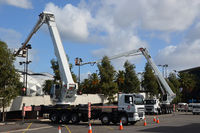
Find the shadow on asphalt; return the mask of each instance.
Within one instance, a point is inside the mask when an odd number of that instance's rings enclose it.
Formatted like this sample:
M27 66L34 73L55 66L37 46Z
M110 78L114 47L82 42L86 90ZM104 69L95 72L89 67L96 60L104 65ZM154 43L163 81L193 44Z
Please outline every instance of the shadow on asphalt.
M152 128L141 130L139 130L143 132L147 132L162 133L190 133L188 132L194 133L198 133L200 130L200 123L192 123L192 124L181 126L176 127L174 126L161 126L153 128Z
M60 126L70 125L77 126L88 126L88 122L82 122L77 124L67 123L53 123L49 121L32 121L32 123L39 124L41 124L53 126L55 127ZM109 125L102 125L100 121L96 122L98 121L95 122L91 121L92 126L107 126ZM119 123L116 124L110 123L109 126L115 126L119 126ZM134 126L130 124L126 125L123 126Z

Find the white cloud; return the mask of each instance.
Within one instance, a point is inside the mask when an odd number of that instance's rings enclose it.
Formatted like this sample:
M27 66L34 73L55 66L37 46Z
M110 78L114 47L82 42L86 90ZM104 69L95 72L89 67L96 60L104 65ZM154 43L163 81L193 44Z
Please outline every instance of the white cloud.
M110 0L108 1L104 0L102 3L104 2L104 12L110 13L113 14L114 19L115 21L119 26L128 27L136 25L141 27L141 28L149 30L168 31L180 31L184 30L190 26L197 15L199 15L199 7L200 1L194 0L180 0L182 1L176 0L128 0Z
M183 43L177 46L168 46L160 51L159 52L156 58L156 63L159 64L168 64L170 69L174 68L172 69L180 70L193 67L200 66L200 61L199 63L200 55L200 39L199 39L189 44Z
M72 40L75 41L86 41L89 35L88 27L88 23L90 20L91 19L90 12L86 10L82 9L80 9L70 4L65 5L63 8L60 8L52 3L48 3L46 6L45 11L53 12L56 18L57 25L62 36L63 37L66 39Z
M0 40L5 42L8 46L9 50L10 48L13 53L15 49L20 47L21 46L21 42L20 40L22 36L20 33L12 29L8 29L2 28L0 26ZM37 56L36 57L37 53L36 55L37 52L33 49L30 51L29 52L29 60L34 61ZM24 58L16 58L15 64L16 68L22 70L24 69L22 65L21 67L19 64L20 61L24 61Z
M85 73L81 73L81 76L80 74L81 79L79 80L83 81L84 79L88 79L89 77L92 73L89 71Z
M0 26L0 40L1 40L7 43L8 47L11 48L15 48L20 46L20 39L22 35L18 32L12 29L8 29L2 28Z
M0 4L5 4L18 7L21 8L28 9L32 9L33 8L32 4L30 0L0 0Z
M200 1L196 0L134 0L110 0L92 1L92 0L87 3L85 1L81 1L77 7L70 4L65 5L64 7L59 7L51 3L47 4L45 10L52 12L55 14L58 27L61 32L62 37L66 39L74 41L92 43L97 44L101 44L103 48L92 51L92 54L100 58L105 55L110 56L141 47L149 47L147 43L140 38L138 32L139 31L145 32L145 34L154 34L153 39L158 37L169 43L171 38L171 33L179 33L183 32L187 30L194 24L195 20L199 17ZM169 46L164 49L160 51L156 59L157 63L167 63L171 66L177 66L177 67L193 65L198 65L197 61L192 60L190 59L194 57L196 59L200 56L197 52L194 54L195 49L191 49L191 47L195 47L198 49L199 45L199 41L197 40L193 42L189 41L181 43L177 46ZM118 60L116 65L117 67L120 63L122 67L122 60ZM193 40L195 40L193 35L187 37L186 40L193 37ZM196 32L200 33L199 29L198 31L193 31L197 39ZM127 58L132 59L134 58Z

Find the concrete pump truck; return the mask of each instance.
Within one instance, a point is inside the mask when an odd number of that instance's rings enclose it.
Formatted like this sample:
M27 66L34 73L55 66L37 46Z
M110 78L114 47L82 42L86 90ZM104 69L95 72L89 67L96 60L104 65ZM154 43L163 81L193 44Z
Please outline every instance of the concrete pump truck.
M157 80L161 90L162 94L161 102L157 99L149 99L145 100L145 112L149 114L167 114L172 113L173 109L173 107L171 104L172 101L175 97L176 96L171 89L165 79L162 75L158 68L154 62L146 48L138 48L140 49L133 50L119 54L114 56L108 57L110 61L111 60L116 59L118 58L131 56L142 55L144 56L151 67ZM102 61L100 60L96 60L98 61L84 63L80 65L91 64L99 63Z
M82 104L74 105L70 104L79 96L76 93L78 86L73 80L70 70L68 61L61 40L56 24L54 14L47 12L43 12L39 15L39 19L34 27L21 47L16 51L15 56L19 56L20 52L24 50L29 41L32 37L38 30L43 24L47 24L50 32L51 37L53 42L55 54L59 65L59 69L62 85L58 88L54 88L60 91L56 105L44 106L32 106L32 110L39 111L40 116L43 116L43 114L48 114L51 121L55 123L59 122L68 123L68 122L75 123L83 122L88 121L88 116L90 120L91 119L97 119L101 120L102 124L117 123L121 120L124 125L129 123L133 124L142 119L144 119L144 103L142 98L134 94L118 94L118 100L117 104L109 105L105 105L101 103L97 104L91 104L91 109L88 108L89 104ZM90 118L88 113L90 109Z

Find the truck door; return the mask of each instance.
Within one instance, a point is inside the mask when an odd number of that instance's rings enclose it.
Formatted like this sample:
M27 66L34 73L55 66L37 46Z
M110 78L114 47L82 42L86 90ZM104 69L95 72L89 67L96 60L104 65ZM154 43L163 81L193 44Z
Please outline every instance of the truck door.
M134 111L133 100L133 96L131 95L125 95L124 100L124 110L127 112L133 112Z

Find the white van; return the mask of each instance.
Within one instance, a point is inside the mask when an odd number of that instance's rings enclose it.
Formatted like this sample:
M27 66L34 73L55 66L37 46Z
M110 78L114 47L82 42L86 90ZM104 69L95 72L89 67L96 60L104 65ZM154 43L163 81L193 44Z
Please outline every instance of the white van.
M193 105L196 103L189 103L188 106L188 112L192 112L193 108Z
M186 103L178 103L178 107L177 110L181 112L185 112L188 111L188 104Z
M194 102L192 111L193 115L200 114L200 103L195 103Z

